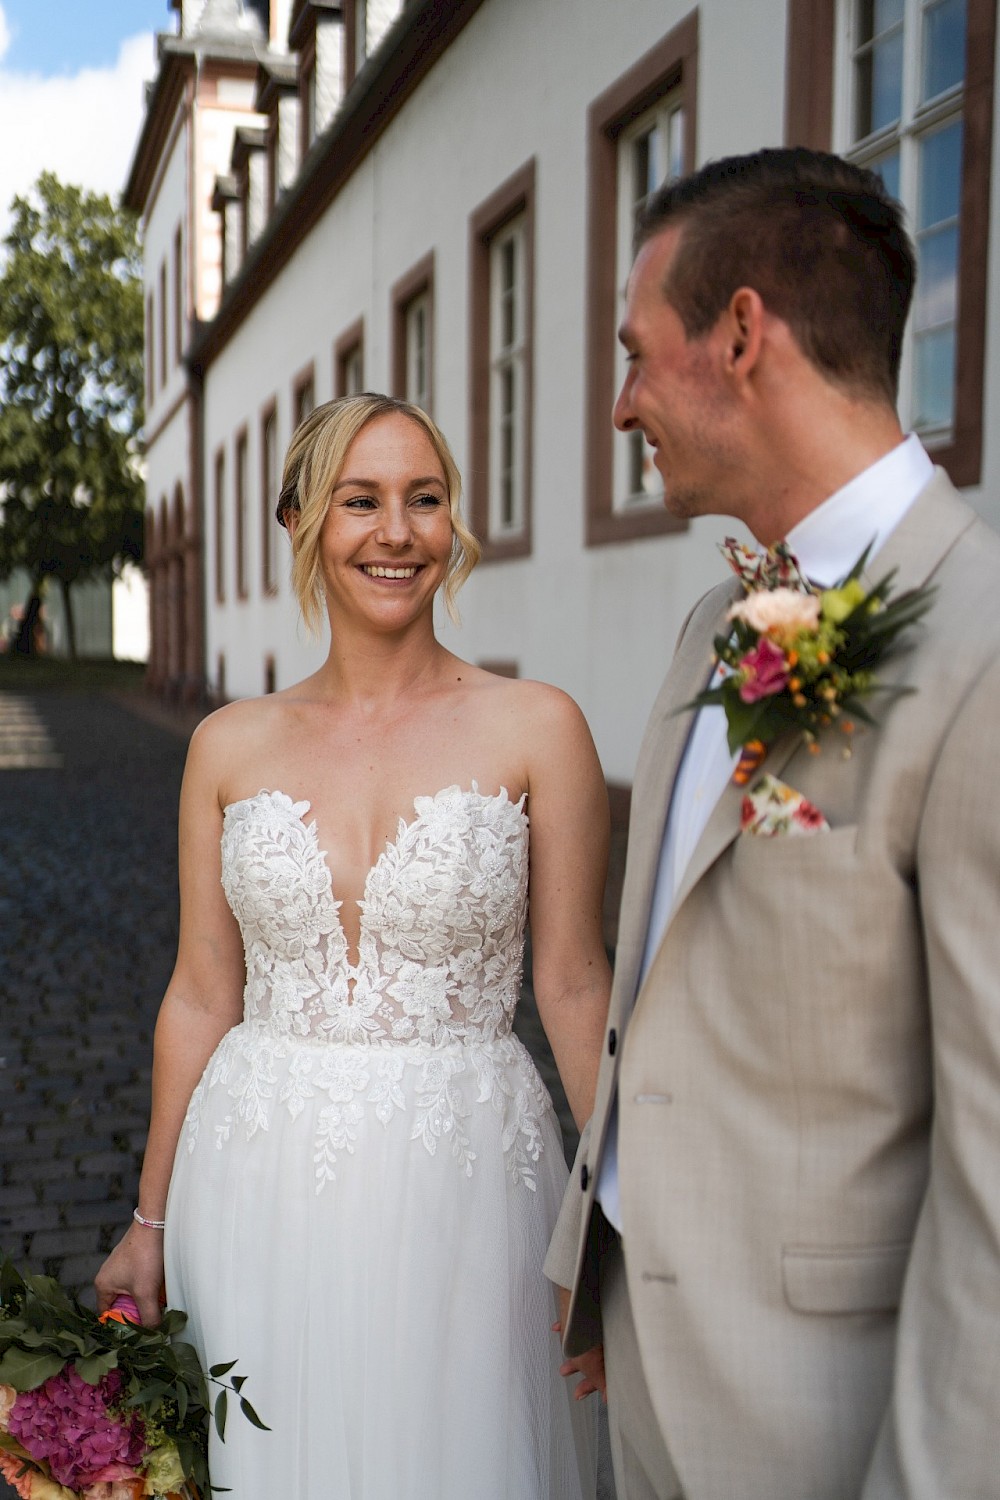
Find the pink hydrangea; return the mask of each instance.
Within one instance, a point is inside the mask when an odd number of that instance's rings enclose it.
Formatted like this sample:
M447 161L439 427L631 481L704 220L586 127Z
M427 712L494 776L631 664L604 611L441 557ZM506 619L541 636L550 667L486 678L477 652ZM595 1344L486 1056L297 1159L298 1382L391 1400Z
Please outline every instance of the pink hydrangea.
M46 1460L56 1482L76 1491L91 1483L128 1478L134 1475L144 1456L145 1446L142 1422L140 1416L122 1417L109 1409L121 1394L121 1375L112 1370L96 1387L85 1382L71 1363L35 1390L19 1393L9 1416L9 1431L32 1457Z
M739 688L739 695L742 701L749 704L782 691L788 683L789 671L785 653L767 637L763 636L755 647L741 659L739 666L744 679Z

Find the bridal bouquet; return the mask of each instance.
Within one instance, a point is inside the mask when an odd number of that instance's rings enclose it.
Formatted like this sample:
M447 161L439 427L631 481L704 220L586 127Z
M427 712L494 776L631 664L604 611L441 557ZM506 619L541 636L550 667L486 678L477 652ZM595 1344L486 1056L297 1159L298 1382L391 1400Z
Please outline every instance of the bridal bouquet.
M243 1414L258 1428L264 1425L241 1393L245 1377L231 1375L235 1362L211 1367L206 1378L193 1346L176 1339L187 1320L182 1311L167 1311L157 1328L142 1328L132 1299L120 1299L112 1311L98 1317L48 1277L20 1275L6 1256L0 1256L0 1472L24 1500L196 1500L210 1491L206 1448L210 1415L209 1383L220 1387L211 1409L220 1437L224 1436L229 1392L237 1397Z
M836 722L847 735L854 731L853 719L875 722L862 700L876 691L898 693L906 690L877 683L876 669L900 632L921 618L931 606L933 588L913 589L892 600L892 573L868 590L860 580L868 557L867 549L844 579L832 589L819 589L804 577L787 545L780 543L761 555L728 538L720 550L744 584L744 596L729 609L730 633L715 638L715 652L725 674L687 706L721 705L727 714L729 750L741 752L733 780L744 786L762 761L769 745L784 732L799 730L812 750L819 750L818 734Z

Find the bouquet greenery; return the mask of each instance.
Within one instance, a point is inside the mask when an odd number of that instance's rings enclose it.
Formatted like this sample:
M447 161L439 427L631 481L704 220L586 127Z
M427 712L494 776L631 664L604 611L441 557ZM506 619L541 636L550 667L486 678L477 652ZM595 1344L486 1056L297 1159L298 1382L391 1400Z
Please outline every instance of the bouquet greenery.
M229 1394L236 1396L243 1415L257 1427L265 1427L241 1391L246 1377L231 1375L235 1361L210 1367L206 1378L194 1347L177 1338L187 1322L184 1312L167 1310L157 1328L141 1327L132 1299L122 1299L100 1318L48 1276L21 1276L9 1258L0 1254L0 1472L25 1500L197 1500L211 1490L207 1460L208 1428L213 1416L220 1438L224 1438ZM209 1384L219 1387L213 1402Z

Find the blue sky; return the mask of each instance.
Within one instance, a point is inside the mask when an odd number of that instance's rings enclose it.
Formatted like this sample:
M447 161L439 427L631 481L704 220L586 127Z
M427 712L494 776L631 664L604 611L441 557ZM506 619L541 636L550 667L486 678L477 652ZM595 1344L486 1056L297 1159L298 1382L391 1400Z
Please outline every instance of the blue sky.
M114 65L122 40L142 32L174 29L168 0L2 0L10 39L3 66L21 73L40 73L45 76L72 74L83 68Z
M0 148L0 240L7 231L12 196L27 193L42 171L53 171L62 181L116 197L124 186L143 120L145 82L155 74L155 32L175 30L175 17L167 0L0 0L0 142L16 142L16 148Z

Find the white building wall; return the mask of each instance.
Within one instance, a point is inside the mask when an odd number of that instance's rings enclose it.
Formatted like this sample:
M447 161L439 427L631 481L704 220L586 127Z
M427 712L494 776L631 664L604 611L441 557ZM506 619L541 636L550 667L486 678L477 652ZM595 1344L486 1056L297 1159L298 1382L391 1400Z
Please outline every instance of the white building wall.
M174 270L174 241L178 224L182 226L183 256L186 263L190 229L186 210L188 130L181 102L172 123L173 147L162 163L144 223L144 293L147 308L150 294L154 301L152 382L153 398L146 406L146 431L154 431L187 387L184 367L175 357L174 306L175 291ZM160 268L166 265L167 319L167 383L161 383L161 348L162 326ZM188 282L187 267L185 263L182 284L186 298ZM149 370L147 364L147 392L149 388Z
M589 718L608 779L629 782L645 720L690 607L726 571L714 545L733 525L716 519L698 521L682 534L588 548L585 544L585 311L588 106L693 9L688 0L629 0L625 25L621 7L572 0L486 1L392 124L208 371L205 390L207 657L210 673L222 653L229 696L262 692L265 657L274 655L279 688L314 670L323 654L298 625L283 559L278 597L261 599L258 482L261 407L275 396L282 452L290 435L292 382L313 361L317 402L332 395L332 346L339 333L364 315L366 387L385 390L390 383L390 288L430 250L435 253L433 409L464 470L469 456L468 399L469 214L531 156L536 160L533 481L533 553L521 561L481 565L460 598L464 624L457 632L442 620L442 635L451 648L472 660L514 659L521 674L557 683L575 696ZM784 129L786 0L702 0L699 10L697 160L782 142ZM215 451L225 444L230 518L235 432L248 424L251 534L250 601L233 602L233 556L227 605L215 607L211 491ZM1000 320L994 320L988 358L984 483L970 498L1000 524L1000 390ZM1000 235L991 234L991 280L1000 275ZM1000 206L1000 152L994 152L994 223Z
M482 565L461 595L462 628L441 627L449 646L473 660L515 659L521 674L556 682L577 698L591 722L608 777L630 780L641 730L692 600L723 575L711 542L723 528L707 522L682 535L587 549L584 544L584 294L586 263L586 113L588 105L691 10L683 0L630 0L628 27L613 8L562 0L515 7L488 0L421 86L209 371L206 387L206 469L210 483L218 444L225 443L231 505L234 433L249 419L252 495L259 471L258 410L273 390L277 397L280 444L288 444L292 380L309 360L315 360L317 401L332 395L332 345L339 332L364 314L366 386L385 390L390 382L390 287L431 249L435 255L433 408L463 468L468 456L468 220L470 212L533 155L537 164L534 351L534 549L523 562ZM701 6L698 157L782 138L785 0L760 0L751 13L731 0L709 0ZM304 639L285 580L277 599L260 599L258 526L252 526L251 602L208 608L208 662L224 652L229 695L260 693L265 656L275 655L279 688L312 670L322 656ZM211 536L205 579L214 579ZM559 87L553 87L552 58L559 57Z

